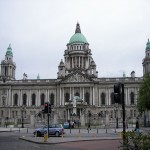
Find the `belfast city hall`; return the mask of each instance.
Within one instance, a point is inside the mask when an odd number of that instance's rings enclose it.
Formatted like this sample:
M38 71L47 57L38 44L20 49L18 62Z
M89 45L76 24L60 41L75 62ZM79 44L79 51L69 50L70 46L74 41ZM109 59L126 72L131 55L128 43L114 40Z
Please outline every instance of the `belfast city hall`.
M96 63L92 56L92 51L86 38L81 31L80 24L77 22L75 32L70 39L64 52L64 59L61 60L58 67L58 72L55 79L40 79L39 75L36 79L29 79L26 74L23 74L23 78L20 80L16 80L15 75L16 67L15 60L13 60L13 50L10 44L5 53L4 60L1 60L0 85L0 121L1 125L5 124L6 120L15 124L16 126L21 123L23 118L25 124L29 124L34 126L38 124L43 124L47 122L47 115L42 113L45 102L49 102L51 106L50 123L63 123L69 121L77 121L81 123L81 127L87 124L90 117L91 124L95 124L108 125L116 122L116 117L120 123L122 120L122 109L121 105L114 102L114 85L117 83L124 83L124 91L125 109L126 119L129 123L133 123L139 115L137 108L138 93L140 85L143 81L143 77L136 77L135 72L131 69L131 76L127 78L124 74L122 77L102 78L98 77L98 72L96 67ZM148 39L145 51L143 50L143 54L145 52L145 57L141 63L143 66L143 74L150 72L150 43Z

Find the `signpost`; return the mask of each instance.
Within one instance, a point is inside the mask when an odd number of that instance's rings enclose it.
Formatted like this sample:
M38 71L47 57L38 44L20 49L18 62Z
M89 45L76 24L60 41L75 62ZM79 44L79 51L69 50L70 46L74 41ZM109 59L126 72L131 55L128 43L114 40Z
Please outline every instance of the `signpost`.
M124 84L120 83L119 83L115 85L114 86L114 99L115 103L122 104L122 109L123 115L122 113L123 117L123 134L122 132L123 136L123 142L125 145L125 137L126 139L125 134L126 130L125 132L126 128L125 130L125 108L124 93Z

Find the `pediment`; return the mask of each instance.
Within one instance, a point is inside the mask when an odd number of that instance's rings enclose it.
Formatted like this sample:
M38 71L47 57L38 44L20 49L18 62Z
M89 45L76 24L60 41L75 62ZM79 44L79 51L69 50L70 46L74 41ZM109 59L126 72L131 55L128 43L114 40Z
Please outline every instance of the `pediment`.
M76 83L81 82L92 82L93 80L87 76L79 72L75 72L75 73L69 75L64 78L61 82L61 83L68 82L72 82Z

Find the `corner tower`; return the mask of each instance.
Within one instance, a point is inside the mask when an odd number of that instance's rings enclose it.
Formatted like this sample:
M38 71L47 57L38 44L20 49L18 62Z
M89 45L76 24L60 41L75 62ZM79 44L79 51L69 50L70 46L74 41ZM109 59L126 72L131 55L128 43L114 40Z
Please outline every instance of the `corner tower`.
M3 81L8 80L15 80L15 75L16 65L13 61L13 54L12 49L10 44L9 47L7 49L5 57L5 60L2 60L1 65L1 78Z
M78 69L79 70L84 74L88 74L86 75L93 77L97 77L96 65L92 57L91 49L89 49L89 43L88 43L86 38L85 37L81 32L80 24L78 22L76 25L75 33L70 39L68 45L67 43L67 48L64 52L64 62L61 59L61 64L64 63L64 67L64 68L60 70L60 65L59 67L58 78L64 77L69 74L73 73L74 71ZM63 70L66 72L61 73L61 77L60 75L60 71L61 71Z
M143 64L142 62L143 66L143 75L147 74L145 73L150 73L150 42L148 38L148 41L146 45L145 54L145 58L143 60Z

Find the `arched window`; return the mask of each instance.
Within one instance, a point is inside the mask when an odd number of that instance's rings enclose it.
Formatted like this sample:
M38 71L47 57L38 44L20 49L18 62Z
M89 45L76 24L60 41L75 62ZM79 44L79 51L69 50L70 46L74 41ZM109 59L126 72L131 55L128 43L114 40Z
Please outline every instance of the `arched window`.
M101 96L101 104L104 105L105 105L105 93L102 93Z
M45 101L45 96L43 92L41 95L41 105L44 105Z
M114 98L114 93L111 93L111 104L114 104L115 103Z
M86 101L89 106L90 103L90 95L87 91L85 94L85 103Z
M71 94L67 93L65 95L65 102L68 102L70 97L70 95Z
M54 96L53 92L50 96L50 104L53 105L54 105Z
M31 105L35 105L36 101L36 95L34 94L32 94L32 101Z
M14 105L18 105L18 94L15 94L14 97Z
M134 104L134 93L132 91L130 94L130 101L131 105Z
M23 105L27 105L27 95L25 94L23 94Z

